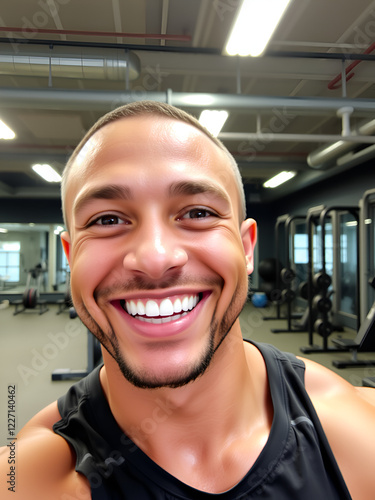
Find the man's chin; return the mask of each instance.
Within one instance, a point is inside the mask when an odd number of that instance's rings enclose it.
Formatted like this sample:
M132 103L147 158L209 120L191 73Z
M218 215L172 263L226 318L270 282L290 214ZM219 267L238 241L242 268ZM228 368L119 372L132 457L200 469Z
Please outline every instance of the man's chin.
M172 388L182 387L194 381L204 373L210 364L215 351L214 346L213 337L211 336L209 342L200 358L194 364L188 363L184 366L168 367L163 367L163 373L156 368L152 371L148 369L132 367L116 346L114 346L114 353L112 356L116 362L124 378L136 387L144 389L153 389L165 387Z

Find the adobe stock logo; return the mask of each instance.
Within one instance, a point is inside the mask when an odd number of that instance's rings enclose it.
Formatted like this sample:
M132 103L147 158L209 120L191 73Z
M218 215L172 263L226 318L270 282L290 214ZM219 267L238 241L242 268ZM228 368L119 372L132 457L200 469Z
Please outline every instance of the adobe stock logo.
M17 370L26 387L29 385L31 379L38 376L42 372L49 367L49 362L57 357L59 353L67 348L73 338L74 338L86 330L81 323L76 323L68 321L65 326L65 330L60 332L47 334L48 340L41 349L32 348L30 351L30 362L28 365L18 364Z
M54 22L59 21L58 14L61 5L66 5L72 0L39 0L37 3L41 10L36 10L31 17L22 16L21 20L22 24L21 28L22 28L21 34L12 32L8 33L7 37L11 42L12 47L15 53L19 53L19 43L17 42L20 38L29 39L35 37L38 29L45 28L50 20L51 18ZM0 16L0 25L3 27L7 27L4 21Z

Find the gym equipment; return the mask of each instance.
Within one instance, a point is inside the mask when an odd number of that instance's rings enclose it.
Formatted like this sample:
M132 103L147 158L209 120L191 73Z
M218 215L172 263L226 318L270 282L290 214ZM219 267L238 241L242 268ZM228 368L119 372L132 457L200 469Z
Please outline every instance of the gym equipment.
M298 293L301 298L305 300L308 300L308 285L307 281L302 281L299 285L298 289Z
M330 299L331 292L328 292L332 282L331 278L326 271L326 233L325 229L326 219L332 211L342 211L349 212L357 222L357 257L359 254L359 237L358 233L359 221L359 207L335 206L329 207L319 206L309 210L307 218L308 248L309 257L308 262L308 284L307 288L308 296L309 318L308 332L309 336L309 346L300 348L301 352L306 354L322 352L349 351L349 346L331 347L328 346L328 338L337 328L329 320L328 315L332 308L332 303ZM317 273L313 275L313 225L321 225L321 253L322 269ZM357 260L357 331L359 328L359 260ZM314 330L323 340L323 344L321 347L313 344L313 338Z
M265 293L261 292L256 292L258 293L254 293L251 298L251 301L255 307L260 308L265 307L268 303L267 295Z
M57 300L58 310L56 314L58 315L65 311L65 310L69 310L72 306L72 302L70 288L70 274L68 271L66 274L66 290L64 296L64 298L62 299Z
M367 377L363 379L362 382L363 387L370 387L375 388L375 377Z
M332 280L330 276L326 273L322 271L317 273L313 276L313 285L317 290L321 290L325 291L328 290L332 283Z
M276 221L275 228L275 236L276 258L271 260L275 263L274 270L274 283L272 283L273 288L270 292L270 298L276 305L276 317L264 317L264 321L265 320L281 319L281 304L282 304L280 276L281 264L279 259L280 255L280 243L279 239L280 226L285 223L289 216L287 213L283 215L278 217Z
M305 221L305 216L295 215L297 216L289 216L289 215L280 220L284 222L285 244L285 258L287 266L282 269L280 273L280 278L277 283L280 287L280 280L283 284L283 289L280 295L280 299L277 304L279 314L280 308L280 304L286 303L287 307L287 329L271 329L271 333L279 333L300 332L307 331L304 329L292 324L292 320L301 317L292 314L292 303L296 296L296 292L291 288L296 277L295 271L291 268L290 249L290 239L292 223L299 220L301 221ZM278 240L275 244L278 252ZM275 319L281 319L279 317Z
M342 338L334 339L332 341L336 346L348 348L352 354L352 360L341 360L337 361L335 360L331 363L338 368L356 367L371 366L375 366L375 360L358 360L357 356L358 352L375 352L375 301L367 316L362 323L354 340ZM374 289L375 287L374 278L368 282Z
M276 287L276 276L277 270L281 265L275 261L277 260L273 258L266 258L261 261L258 266L258 276L263 279L260 283L258 291L265 293L268 299L272 301L274 300L274 294Z
M45 270L43 264L39 264L33 269L29 270L27 278L26 287L21 300L17 300L12 303L15 307L14 315L16 315L27 311L32 312L38 312L40 315L48 311L47 302L46 300L40 300L39 293L41 283ZM39 307L39 310L36 310L37 306Z
M360 276L363 278L360 283L361 297L362 298L360 307L361 313L361 321L364 321L371 306L375 298L375 288L368 290L368 281L375 273L375 263L374 259L375 251L375 227L374 223L375 217L375 188L372 188L364 193L360 202L360 223L359 227L360 241L360 268L361 272ZM371 224L367 223L372 220Z
M332 308L332 302L329 297L321 295L315 295L312 302L312 307L318 311L316 312L323 313L328 313Z
M356 367L375 366L375 360L358 360L357 356L358 352L375 352L375 302L374 304L358 332L356 337L354 340L348 339L334 339L333 341L336 345L345 347L352 352L352 360L335 360L331 363L338 368Z
M360 231L361 253L360 258L361 276L365 278L361 281L361 319L367 318L366 313L370 305L375 298L375 278L367 279L375 274L375 269L374 251L375 245L375 227L374 223L375 217L375 189L370 189L364 193L360 202ZM363 386L375 388L375 377L367 377L362 380ZM369 294L366 281L370 284L372 288ZM371 220L371 224L367 223Z
M80 379L86 376L97 366L101 363L102 359L101 345L97 338L87 329L88 338L87 349L87 368L79 370L74 370L67 368L57 369L53 371L51 377L52 381L71 380ZM77 314L74 308L75 307L71 307L69 313L71 319L77 318Z

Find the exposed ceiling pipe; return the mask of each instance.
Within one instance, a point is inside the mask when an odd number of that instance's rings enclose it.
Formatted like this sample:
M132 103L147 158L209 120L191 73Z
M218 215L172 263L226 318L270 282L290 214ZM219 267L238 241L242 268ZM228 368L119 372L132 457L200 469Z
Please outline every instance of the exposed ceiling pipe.
M338 158L351 151L358 145L358 141L354 142L342 139L339 140L331 144L322 146L309 154L307 158L307 162L310 167L318 169L325 168L334 165ZM352 131L353 136L370 136L375 133L375 119L361 124Z
M16 52L8 46L2 48L0 55L0 74L23 76L42 77L77 78L124 81L127 75L131 81L139 76L141 68L140 61L137 55L130 51L118 50L104 50L90 48L80 49L72 47L54 47L48 51L46 48L35 46L32 51L26 46L20 45Z
M363 61L357 60L353 62L345 69L345 81L348 82L355 74L352 70ZM340 80L343 82L342 74L340 73L333 79L328 83L328 89L332 90L337 89L341 87ZM374 41L364 52L364 54L371 54L375 49L375 43Z
M9 108L18 109L27 107L27 109L47 109L73 111L108 111L126 103L147 99L166 103L170 99L171 104L181 108L198 109L202 108L215 109L222 106L232 109L260 111L270 111L275 114L276 118L288 120L289 114L294 117L296 113L307 115L320 115L322 111L336 113L342 106L343 102L341 98L297 97L259 96L231 94L205 93L173 92L169 90L165 92L142 91L106 91L66 89L0 88L0 102L3 109ZM375 114L375 99L352 99L346 98L345 104L360 113L371 116Z
M272 141L279 142L318 142L336 140L343 137L339 135L319 134L310 134L300 133L302 134L295 133L291 134L287 133L265 133L261 132L249 133L226 132L218 134L218 138L222 140L256 141L263 141L268 143ZM359 144L366 143L375 144L375 137L364 135L350 135L345 138L351 146L349 149L353 147L354 144ZM344 141L339 141L342 142L346 144Z
M305 188L331 178L348 170L358 165L362 165L375 157L375 145L372 145L364 150L341 159L339 166L338 164L329 169L323 171L319 171L315 169L310 169L307 171L301 172L293 179L293 183L286 183L279 188L279 194L286 196L296 191L296 190ZM264 201L271 201L276 194L273 190L268 190L264 194Z

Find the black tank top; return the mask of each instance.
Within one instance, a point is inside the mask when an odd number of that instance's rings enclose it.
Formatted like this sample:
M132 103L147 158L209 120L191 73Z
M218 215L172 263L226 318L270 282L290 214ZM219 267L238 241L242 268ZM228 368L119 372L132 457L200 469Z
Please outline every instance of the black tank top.
M92 500L179 500L183 499L206 500L262 499L267 500L350 500L351 498L315 411L304 387L304 363L291 354L283 353L272 346L264 344L253 344L259 349L265 360L274 410L274 417L268 441L255 463L241 481L228 491L219 494L205 493L187 485L162 469L137 447L121 430L115 421L101 387L98 367L89 375L71 387L67 394L58 400L58 406L62 419L54 425L54 431L70 443L76 454L76 470L86 476L90 483ZM167 417L171 409L160 401L155 418ZM158 431L154 418L144 423L144 431Z

